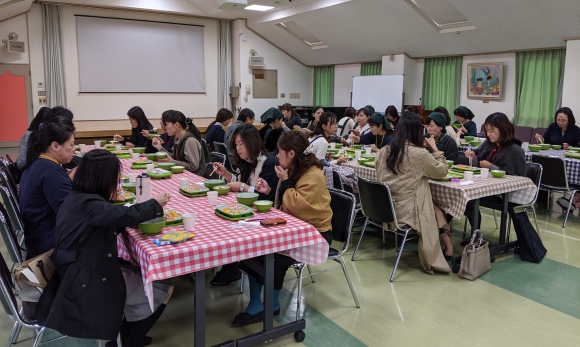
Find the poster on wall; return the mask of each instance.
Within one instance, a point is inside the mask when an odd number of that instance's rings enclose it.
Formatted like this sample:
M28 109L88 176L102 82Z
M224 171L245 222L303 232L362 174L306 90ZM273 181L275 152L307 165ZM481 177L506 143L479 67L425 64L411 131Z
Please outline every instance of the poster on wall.
M499 62L492 63L473 63L467 65L467 87L467 97L471 99L502 99L503 95L503 63Z

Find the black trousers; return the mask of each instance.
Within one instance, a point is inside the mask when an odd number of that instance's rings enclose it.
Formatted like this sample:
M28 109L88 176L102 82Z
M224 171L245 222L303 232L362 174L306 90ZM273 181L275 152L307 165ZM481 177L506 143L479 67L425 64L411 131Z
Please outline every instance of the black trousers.
M298 261L288 256L277 253L274 254L274 290L282 290L285 275L290 266L291 266ZM262 275L258 274L254 269L250 267L247 263L252 261L254 262L256 261L263 265L264 260L264 256L260 256L248 260L240 261L239 268L248 274L256 279L259 284L264 284L264 280ZM320 233L330 245L332 241L332 231L331 230Z
M503 201L502 197L496 196L491 196L489 197L485 197L480 199L480 207L485 207L500 211L502 211L502 205ZM468 219L471 226L473 226L474 206L474 201L469 201L467 205L466 210L464 214ZM508 212L511 218L514 219L515 215L514 207L518 205L508 202ZM474 229L480 229L481 225L481 214L478 210L479 215L478 224Z

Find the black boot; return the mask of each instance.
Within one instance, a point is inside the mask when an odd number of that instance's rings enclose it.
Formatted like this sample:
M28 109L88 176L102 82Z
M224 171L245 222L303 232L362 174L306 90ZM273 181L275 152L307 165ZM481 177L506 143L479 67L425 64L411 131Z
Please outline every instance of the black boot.
M166 305L162 303L153 314L146 318L142 320L131 322L132 325L125 341L123 341L123 347L142 347L151 344L152 340L151 338L146 336L146 335L154 325L160 317L165 309Z
M214 278L210 283L213 286L224 286L232 282L239 280L241 277L241 272L238 268L239 263L235 263L223 265L220 271L216 274Z

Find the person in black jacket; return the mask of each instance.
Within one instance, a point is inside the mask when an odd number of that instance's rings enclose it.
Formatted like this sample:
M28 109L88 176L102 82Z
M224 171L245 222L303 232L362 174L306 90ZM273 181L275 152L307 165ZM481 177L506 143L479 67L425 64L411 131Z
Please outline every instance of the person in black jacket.
M218 163L213 164L217 174L223 177L231 188L232 192L255 192L256 185L259 180L263 180L267 182L270 187L277 187L279 180L274 169L278 164L277 160L267 152L262 142L258 131L253 125L245 124L235 129L232 138L232 143L230 149L234 156L236 167L240 170L239 175L234 175L227 171L225 167ZM223 286L240 279L241 273L238 269L238 263L223 265L222 268L210 283L215 286ZM269 200L273 202L275 197L275 191L274 189L267 195L259 192L258 200Z
M73 191L64 202L56 218L54 252L51 259L55 267L55 273L49 281L41 296L36 309L36 317L42 325L58 331L63 334L74 337L107 340L115 340L120 330L124 347L144 345L145 335L162 313L165 305L159 302L153 315L148 309L147 318L129 323L122 321L126 298L126 290L125 283L117 255L117 235L126 228L154 218L163 216L163 206L169 201L170 195L166 193L158 194L148 201L130 206L116 206L108 202L117 196L118 179L121 172L121 164L113 154L103 150L94 150L85 154L78 167L72 185Z
M158 151L152 146L149 134L154 128L148 120L143 110L140 107L136 106L130 109L127 113L132 129L131 137L128 139L118 134L114 135L113 139L130 148L137 147L146 147L146 153L154 153ZM144 131L148 131L145 134Z
M277 147L278 139L283 132L282 128L283 116L282 112L279 109L272 107L265 112L261 117L261 122L266 125L260 129L259 133L261 137L267 151L273 155L277 154Z
M280 109L283 114L284 118L285 126L292 130L296 129L297 130L301 130L302 128L302 120L294 110L293 106L289 103L286 103L282 105Z
M429 135L435 138L437 149L445 153L444 154L447 160L456 161L458 157L458 148L455 142L446 132L446 117L443 113L437 112L432 112L428 117L426 121L426 129Z
M575 147L580 146L580 128L576 125L575 118L571 109L567 107L562 107L556 111L554 118L554 122L550 124L542 136L539 134L535 134L535 137L538 142L556 145L561 145L563 149L568 150L570 146Z

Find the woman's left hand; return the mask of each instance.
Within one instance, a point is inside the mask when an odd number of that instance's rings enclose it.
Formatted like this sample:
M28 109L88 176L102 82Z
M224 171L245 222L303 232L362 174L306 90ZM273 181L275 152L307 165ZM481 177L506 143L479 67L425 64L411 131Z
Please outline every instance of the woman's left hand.
M234 192L238 192L240 191L240 187L242 183L243 182L231 182L227 185L230 186L232 191Z
M172 162L173 160L172 158L168 157L160 159L157 159L158 162Z
M374 144L372 144L370 145L372 152L377 152L379 151L378 147Z
M485 160L479 162L479 167L482 168L489 168L491 167L491 163L489 161Z
M276 166L275 169L276 174L279 179L283 181L288 179L289 177L287 172L280 166Z
M147 130L143 130L141 133L144 137L149 138L150 136L150 132Z

